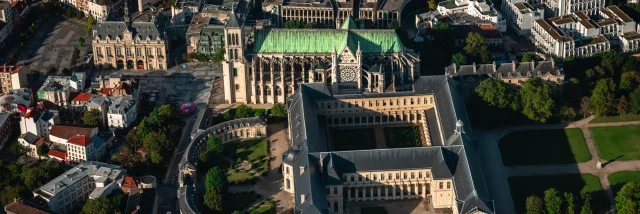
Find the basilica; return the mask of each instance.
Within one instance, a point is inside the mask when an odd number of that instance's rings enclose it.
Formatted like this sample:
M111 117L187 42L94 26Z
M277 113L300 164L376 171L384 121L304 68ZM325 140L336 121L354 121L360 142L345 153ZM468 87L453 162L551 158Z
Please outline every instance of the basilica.
M223 65L225 101L229 103L282 103L298 89L299 85L303 83L324 82L333 94L354 94L411 91L415 80L420 76L419 56L404 46L394 30L360 29L350 17L342 24L338 23L339 29L276 29L243 27L244 18L232 14L225 27L225 59Z

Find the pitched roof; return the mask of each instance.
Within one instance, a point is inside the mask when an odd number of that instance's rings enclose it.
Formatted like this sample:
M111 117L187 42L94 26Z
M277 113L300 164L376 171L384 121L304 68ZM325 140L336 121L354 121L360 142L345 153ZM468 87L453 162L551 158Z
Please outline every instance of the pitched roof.
M99 22L94 28L95 32L96 32L95 36L101 39L105 39L108 37L112 40L116 40L116 38L123 39L123 35L126 30L130 31L133 39L137 37L145 41L148 38L152 40L163 39L161 34L155 24L151 22L135 22L131 23L131 27L127 27L126 23L122 21L106 21L104 22Z
M76 135L72 137L67 141L70 143L78 145L85 147L93 142L91 139L84 135Z
M37 207L36 205L32 203L22 199L18 199L10 203L5 206L5 211L10 212L8 213L25 214L48 214L53 213L45 210L45 209Z
M401 52L403 49L403 45L394 30L372 30L350 29L346 30L342 29L265 29L255 31L255 36L254 51L257 53L331 53L335 47L340 52L347 46L353 51L357 50L358 43L360 43L362 53L390 53Z
M43 142L49 142L47 139L43 138L39 138L35 143L36 147L37 146Z
M240 25L237 18L236 14L233 11L233 7L232 10L230 14L229 15L230 19L227 22L226 27L240 27Z
M94 95L90 93L81 93L77 95L73 100L73 101L84 102L88 102L91 98Z
M354 21L350 15L342 26L341 29L345 30L350 29L359 29Z
M121 187L126 188L137 188L137 183L135 178L131 176L126 176L123 180Z
M50 135L58 137L64 139L69 139L75 135L79 135L92 136L92 132L93 128L87 127L66 126L64 125L53 125L50 130Z
M67 158L67 153L65 152L52 149L48 151L48 155L51 156L59 158L64 160L65 159Z

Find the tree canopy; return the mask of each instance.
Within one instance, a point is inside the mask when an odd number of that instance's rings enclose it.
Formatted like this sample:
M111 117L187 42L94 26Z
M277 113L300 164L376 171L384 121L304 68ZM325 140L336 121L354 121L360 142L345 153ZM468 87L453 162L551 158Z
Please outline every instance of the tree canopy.
M296 28L301 29L305 28L308 29L313 28L313 24L304 22L304 21L295 20L291 20L284 23L284 28L290 29L294 29Z
M538 197L538 196L533 195L526 198L526 214L545 214L545 209L543 200Z
M452 56L452 63L458 65L466 65L467 63L467 59L465 55L461 53L457 53Z
M223 196L221 192L217 189L216 188L212 188L207 190L205 195L204 198L204 204L208 207L214 210L218 211L222 211L224 208Z
M220 191L221 192L225 192L226 190L226 179L225 172L221 169L217 167L213 167L207 172L205 180L205 185L207 190L214 188Z
M244 103L236 108L236 118L246 118L251 117L250 112L250 110Z
M490 52L484 42L484 37L483 37L479 34L474 32L470 32L467 37L466 40L466 45L464 48L465 53L469 56L473 57L473 61L475 62L484 63L488 63L491 61L491 57Z
M617 194L615 198L615 202L616 208L618 214L636 214L640 213L640 185L633 182L627 182Z
M86 200L88 201L82 206L82 214L110 214L114 213L115 209L114 208L110 202L106 197L99 197L95 199Z
M530 62L535 59L535 55L531 53L527 53L523 55L521 59L521 62Z
M488 78L489 79L482 80L476 88L475 90L478 95L491 106L496 106L502 108L506 108L511 105L511 102L513 97L513 93L510 89L510 87L508 84L496 79Z
M217 136L213 135L209 137L207 141L207 147L208 151L218 152L218 153L223 151L224 149L222 142Z
M153 131L147 134L143 140L143 145L150 158L152 163L159 164L165 162L164 156L169 152L170 152L173 147L173 143L167 137L164 131Z
M96 109L92 109L88 111L85 111L82 120L83 118L83 121L86 125L93 126L93 127L98 126L100 117L100 112Z
M563 201L559 193L556 189L552 188L547 190L544 193L544 199L546 207L547 213L548 214L562 214L564 213L562 209L563 203Z
M616 86L612 78L604 78L606 79L601 79L597 81L596 85L593 90L593 93L590 99L592 109L597 116L604 116L613 114L615 110L615 99L613 95L616 89Z
M554 107L554 102L550 95L551 91L548 85L542 83L539 78L533 78L526 81L522 86L519 91L522 107L522 112L530 119L541 122L546 122L548 118L552 117L552 111Z
M271 111L271 115L275 117L286 117L287 112L286 108L283 104L279 103L275 104L274 105L270 111Z

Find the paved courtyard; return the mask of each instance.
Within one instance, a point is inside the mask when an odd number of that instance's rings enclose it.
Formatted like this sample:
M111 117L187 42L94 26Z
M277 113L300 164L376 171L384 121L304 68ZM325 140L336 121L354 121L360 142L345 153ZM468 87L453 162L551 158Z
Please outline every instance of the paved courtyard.
M78 38L83 37L85 41L78 61L79 64L86 59L86 56L91 49L91 39L90 35L86 35L83 30L85 23L74 18L68 20L64 20L58 17L46 14L36 21L36 28L35 35L25 43L23 48L18 44L13 44L13 47L8 46L4 49L9 51L2 57L7 57L9 53L16 53L17 64L24 64L30 70L38 70L44 72L48 66L53 66L60 69L68 68L72 68L71 62L71 58L74 48L79 46Z

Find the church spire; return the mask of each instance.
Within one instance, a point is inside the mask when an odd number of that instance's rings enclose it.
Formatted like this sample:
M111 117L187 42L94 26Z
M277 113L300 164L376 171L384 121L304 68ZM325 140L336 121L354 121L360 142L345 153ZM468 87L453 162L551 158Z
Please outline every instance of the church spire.
M130 24L129 10L128 5L128 0L124 0L124 6L123 10L124 10L123 14L124 16L124 20L128 27Z
M357 56L361 55L362 51L361 53L360 42L359 40L358 43L356 54L359 55Z

